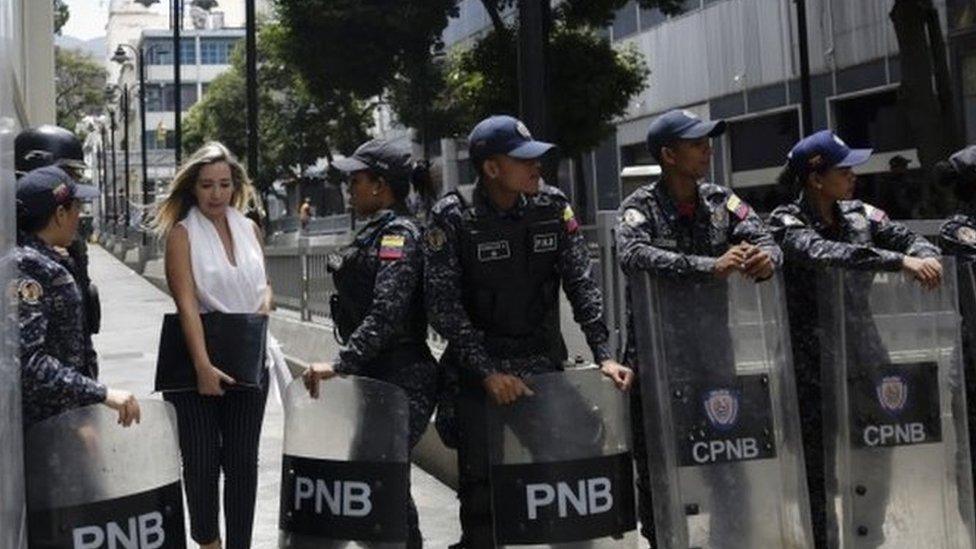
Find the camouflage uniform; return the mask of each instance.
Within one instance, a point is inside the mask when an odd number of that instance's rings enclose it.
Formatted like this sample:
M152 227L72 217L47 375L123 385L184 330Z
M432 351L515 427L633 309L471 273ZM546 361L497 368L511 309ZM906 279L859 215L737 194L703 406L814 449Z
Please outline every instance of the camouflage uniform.
M420 231L414 222L402 212L383 210L378 213L357 232L352 243L329 257L329 271L333 273L337 292L332 302L333 319L343 346L335 363L337 373L363 376L382 380L401 387L407 394L410 410L409 445L412 450L428 426L433 411L436 386L436 363L426 343L427 327L420 279L423 269L423 257L418 246ZM416 509L411 499L408 522L411 532L411 547L420 547L421 542Z
M107 393L106 387L95 380L96 367L90 338L84 329L81 292L71 274L72 268L71 259L34 236L21 235L21 242L16 251L19 273L15 288L19 299L18 307L24 422L25 426L77 407L103 402Z
M836 204L839 226L829 226L802 193L796 201L776 208L771 216L770 225L775 238L784 251L786 288L793 352L800 402L820 402L821 388L821 346L817 335L819 331L817 278L819 268L838 267L864 272L865 277L848 277L854 288L864 284L864 291L851 290L848 297L854 304L847 307L848 324L862 334L848 351L860 356L888 356L871 319L856 313L871 311L866 301L867 287L873 278L872 271L901 271L905 255L923 258L940 256L939 249L922 237L913 233L902 224L890 220L884 211L857 200L841 201ZM815 538L818 547L826 545L823 431L822 411L819 406L800 406L807 476Z
M698 201L693 208L676 205L662 182L640 187L623 201L616 233L618 254L622 269L628 274L647 272L657 276L695 280L712 280L717 259L731 247L744 241L755 245L769 253L776 265L782 264L781 253L758 215L727 187L705 182L698 184ZM668 336L696 342L701 333L712 333L717 340L695 347L702 353L708 353L712 358L698 357L702 363L716 364L730 361L732 357L730 336L726 320L716 314L712 330L701 325L708 320L700 317L694 302L708 302L711 308L717 303L728 303L725 295L688 295L687 307L680 311L674 311L674 320L668 323L672 333ZM631 391L631 415L633 431L633 446L637 472L638 503L644 537L654 542L652 497L649 481L641 395L638 384ZM628 337L624 360L626 364L639 370L632 314L632 307L628 307L627 320ZM682 320L681 313L686 313L692 317Z
M438 428L447 443L459 446L461 518L466 547L492 547L492 521L489 496L485 395L481 382L491 373L505 373L523 377L561 370L567 353L559 328L558 293L560 281L573 308L575 321L580 325L597 363L610 359L608 332L602 316L602 297L579 226L565 196L557 189L541 183L538 195L521 195L512 210L499 211L490 201L480 182L469 200L454 192L440 200L432 209L424 244L426 261L425 294L432 327L450 342L441 360L445 380L438 407ZM458 426L444 427L454 419L456 405Z

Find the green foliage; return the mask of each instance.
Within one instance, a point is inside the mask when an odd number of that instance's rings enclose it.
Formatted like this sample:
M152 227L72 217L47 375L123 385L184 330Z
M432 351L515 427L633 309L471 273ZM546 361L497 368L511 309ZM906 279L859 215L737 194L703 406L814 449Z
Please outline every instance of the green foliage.
M300 167L306 167L322 156L331 156L331 149L347 153L367 137L365 130L371 120L371 109L349 95L332 95L328 104L309 92L307 84L299 73L284 61L280 47L283 29L276 25L265 25L258 36L259 126L259 168L256 184L265 188L276 179L294 173ZM243 158L246 148L246 75L243 42L233 52L231 69L214 80L201 100L189 112L184 123L184 150L191 151L210 140L220 140Z
M56 87L56 108L57 124L72 130L85 115L101 113L104 103L104 91L107 75L106 70L89 55L75 50L56 48L55 53Z
M54 28L54 33L60 35L63 27L66 23L70 16L70 10L64 0L53 0Z
M292 61L304 77L313 93L326 101L332 93L350 93L361 98L379 96L393 83L396 75L405 69L426 62L432 46L438 42L449 17L456 12L456 0L416 0L395 2L388 0L275 0L278 19L285 31L281 45L284 57Z

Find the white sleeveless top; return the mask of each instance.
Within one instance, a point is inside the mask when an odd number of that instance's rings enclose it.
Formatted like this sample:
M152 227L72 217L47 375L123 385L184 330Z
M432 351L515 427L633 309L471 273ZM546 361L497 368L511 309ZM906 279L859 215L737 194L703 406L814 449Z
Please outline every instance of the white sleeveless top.
M186 218L180 222L188 231L191 265L199 306L201 313L212 312L237 313L256 313L260 310L268 287L262 248L253 227L252 222L236 209L228 206L226 215L233 243L236 266L230 263L215 225L194 206L190 210Z

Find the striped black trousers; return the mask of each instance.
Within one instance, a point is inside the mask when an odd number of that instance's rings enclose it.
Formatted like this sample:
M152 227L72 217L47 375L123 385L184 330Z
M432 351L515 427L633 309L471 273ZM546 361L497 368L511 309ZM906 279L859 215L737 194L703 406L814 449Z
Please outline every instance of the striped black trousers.
M203 396L193 391L165 393L164 397L176 410L183 465L184 481L193 540L201 544L213 542L220 537L218 522L219 509L218 498L219 477L222 469L224 476L224 507L226 540L223 546L227 549L249 549L251 544L258 474L257 467L259 443L268 388L267 375L261 389L230 389L222 396Z

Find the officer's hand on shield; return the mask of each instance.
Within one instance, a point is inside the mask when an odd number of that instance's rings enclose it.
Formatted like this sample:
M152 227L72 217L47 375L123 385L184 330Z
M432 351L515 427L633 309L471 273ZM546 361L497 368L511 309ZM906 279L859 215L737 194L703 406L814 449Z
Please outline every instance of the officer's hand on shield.
M744 242L739 245L745 254L745 261L742 267L743 274L750 279L757 281L765 280L772 276L775 269L775 265L771 255L766 251L750 243Z
M319 393L318 386L320 380L327 380L338 375L335 370L333 364L326 362L312 363L303 374L303 381L312 398L318 398Z
M634 373L632 369L622 365L613 360L606 360L600 363L600 369L603 374L614 382L619 390L624 391L629 390L634 378Z
M115 410L119 413L118 423L126 427L130 426L134 422L139 424L141 412L139 404L132 393L122 390L108 389L105 398L104 404Z
M731 247L721 256L716 261L713 273L716 277L722 279L726 278L734 272L743 268L746 260L746 250L741 244Z
M523 380L516 376L508 374L498 373L494 373L487 376L483 381L483 385L485 389L497 405L507 405L513 403L523 396L533 396L534 394L524 382Z
M934 289L940 285L942 277L942 266L938 259L934 258L918 258L909 256L905 256L903 260L903 270L919 282L926 289Z
M237 382L234 379L212 364L208 364L206 367L197 369L197 378L198 394L206 396L221 396L225 393L221 383L233 385Z

